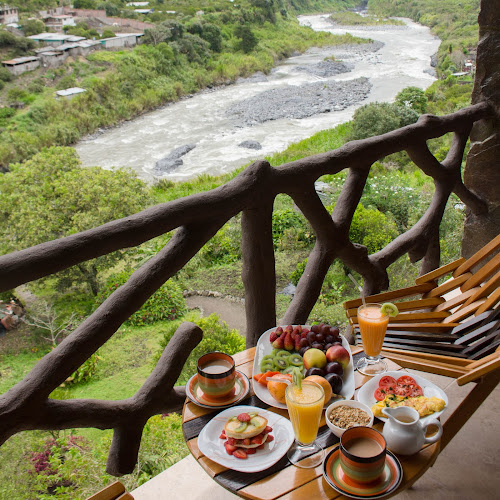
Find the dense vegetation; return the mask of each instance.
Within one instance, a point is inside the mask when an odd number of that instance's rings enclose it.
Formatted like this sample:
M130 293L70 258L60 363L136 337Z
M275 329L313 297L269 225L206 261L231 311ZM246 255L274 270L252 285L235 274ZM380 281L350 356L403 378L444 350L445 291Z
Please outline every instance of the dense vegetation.
M332 1L267 2L260 0L241 2L241 11L266 16L268 5L285 6L286 14L274 8L275 20L217 23L228 2L190 2L181 0L157 5L183 13L182 22L165 19L149 34L151 42L133 50L95 53L88 61L74 61L61 69L35 73L34 77L6 82L1 98L27 102L25 109L1 108L0 156L11 171L0 177L0 221L5 229L0 244L3 253L86 229L155 204L211 189L232 179L238 172L221 177L202 176L185 183L162 182L148 187L127 171L107 172L99 168L82 169L72 148L40 146L66 145L97 127L112 124L204 86L229 81L257 70L268 71L274 62L296 48L332 42L330 37L302 30L290 19L293 12L318 9ZM234 353L244 348L244 339L215 316L202 318L187 309L182 290L207 289L242 297L240 240L241 229L239 215L224 226L193 260L163 286L90 360L51 395L55 398L121 399L131 396L143 383L180 321L195 320L205 332L204 340L191 355L177 384L184 384L194 372L194 362L202 353L218 349ZM41 356L48 352L139 266L160 250L172 235L167 234L129 251L30 284L29 290L18 290L27 301L27 323L1 339L0 394L6 391L25 376ZM80 429L56 432L25 432L12 437L0 450L0 499L85 498L113 479L104 472L112 431ZM466 40L472 29L453 15L442 34L449 48L440 52L438 74L445 77L425 91L411 87L400 92L393 104L375 103L359 108L351 122L321 132L267 159L275 166L341 146L350 139L370 136L413 122L423 112L446 114L468 104L471 85L458 85L448 60L452 61L449 45L472 48ZM395 154L374 165L351 226L350 237L373 253L413 225L427 208L433 192L433 182L411 163L406 154ZM273 238L276 256L278 318L283 314L291 298L278 292L291 282L297 284L314 241L314 233L288 197L280 194L274 203ZM187 455L178 414L151 417L145 429L138 464L134 473L121 479L131 490ZM333 264L309 320L345 324L342 303L357 294L342 263ZM456 0L399 2L395 0L370 0L369 5L385 15L410 15L426 23L438 11L446 18ZM441 227L442 262L453 260L459 252L463 209L457 197L451 196ZM323 177L322 200L329 210L334 208L347 173ZM419 269L404 258L389 268L392 288L412 282ZM63 88L74 83L88 85L88 94L68 103L54 100L47 85ZM434 140L429 145L438 158L444 158L449 138ZM32 0L22 5L39 8L49 3ZM199 8L205 11L204 22L199 23L194 15ZM358 2L336 2L346 8ZM246 26L258 42L246 52L253 41ZM170 38L160 39L168 28ZM461 0L467 6L479 3Z

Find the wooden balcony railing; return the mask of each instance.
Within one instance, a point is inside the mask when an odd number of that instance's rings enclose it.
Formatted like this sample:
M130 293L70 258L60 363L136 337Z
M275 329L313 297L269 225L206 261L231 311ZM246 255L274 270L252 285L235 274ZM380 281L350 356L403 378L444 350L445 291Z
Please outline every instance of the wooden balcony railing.
M474 214L482 214L488 211L487 204L467 188L461 180L461 164L465 146L473 123L493 115L490 107L484 102L443 117L424 115L414 124L383 135L360 141L353 141L338 149L273 168L265 161L255 162L230 182L209 192L190 196L150 208L132 216L77 234L0 257L0 292L116 250L137 245L177 228L175 235L162 250L139 269L69 336L39 362L25 378L0 398L0 444L19 431L33 429L60 429L78 427L114 428L114 434L107 465L107 472L117 475L131 472L136 462L143 427L149 417L157 413L178 409L185 397L184 388L173 387L189 354L202 338L202 331L193 323L185 323L178 329L149 378L133 397L120 401L80 400L51 400L49 395L118 330L122 323L133 313L167 280L180 270L227 221L242 212L242 248L248 347L255 345L260 333L276 324L275 297L275 273L272 228L273 201L279 193L289 194L311 224L316 236L316 242L284 319L284 323L305 323L318 297L324 279L333 260L338 259L363 276L366 295L375 293L388 288L387 267L407 252L413 262L422 260L421 273L425 273L439 266L439 227L448 198L453 191ZM428 209L415 225L378 252L369 255L366 248L349 240L349 228L372 164L379 159L402 150L406 151L415 164L435 181L435 191ZM329 214L316 193L314 183L321 175L337 173L348 168L348 175L333 212ZM439 163L429 150L425 141L453 132L452 145L445 160Z

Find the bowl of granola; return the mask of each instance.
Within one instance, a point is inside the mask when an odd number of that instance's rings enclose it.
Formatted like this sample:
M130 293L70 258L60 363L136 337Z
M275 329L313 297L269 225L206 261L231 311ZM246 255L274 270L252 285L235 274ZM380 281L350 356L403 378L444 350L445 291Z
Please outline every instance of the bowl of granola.
M374 420L374 416L372 410L366 405L354 400L339 400L329 405L325 411L325 419L328 426L335 435L340 438L345 430L357 426L363 426L372 427Z

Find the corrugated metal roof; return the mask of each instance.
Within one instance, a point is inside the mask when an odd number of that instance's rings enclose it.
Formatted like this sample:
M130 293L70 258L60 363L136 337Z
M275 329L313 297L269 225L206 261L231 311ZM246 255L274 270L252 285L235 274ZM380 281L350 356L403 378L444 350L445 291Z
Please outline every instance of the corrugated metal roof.
M39 60L39 58L35 56L25 56L27 57L23 57L12 59L13 60L2 61L3 64L9 64L13 65L18 64L22 64L33 61L38 60Z

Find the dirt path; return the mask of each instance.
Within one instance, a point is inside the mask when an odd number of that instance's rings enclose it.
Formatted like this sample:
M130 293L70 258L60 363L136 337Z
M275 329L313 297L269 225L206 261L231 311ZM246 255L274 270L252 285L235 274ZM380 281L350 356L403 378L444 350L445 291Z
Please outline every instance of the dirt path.
M202 317L206 317L213 313L217 313L222 321L225 321L230 328L237 329L242 336L246 336L246 320L244 303L240 302L235 302L227 299L215 297L203 296L193 295L195 296L186 297L186 303L190 309L196 308L200 309Z

